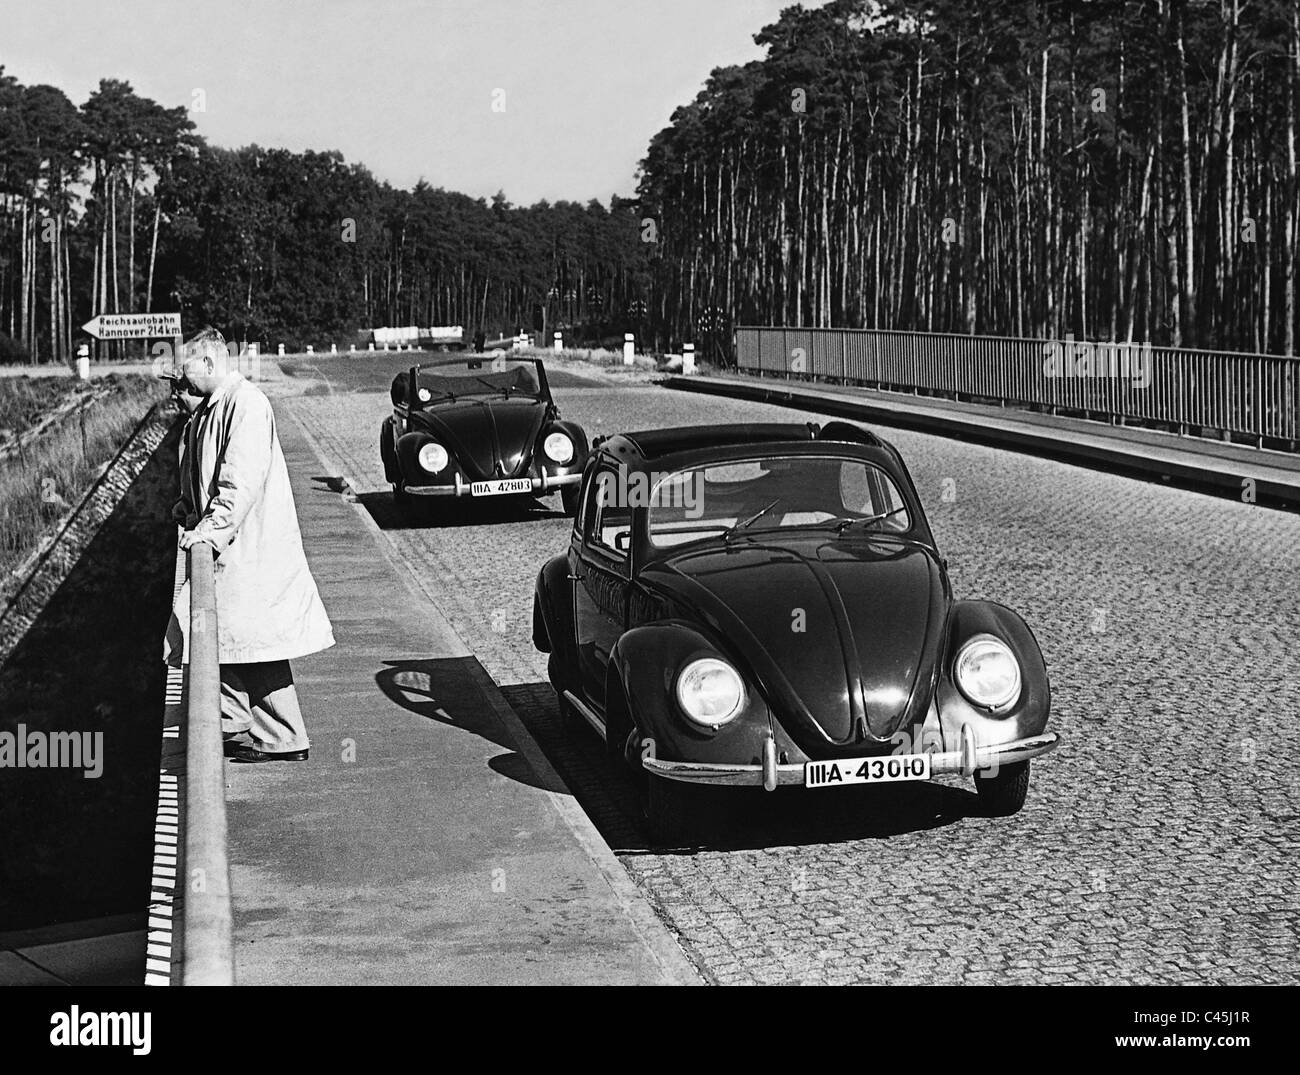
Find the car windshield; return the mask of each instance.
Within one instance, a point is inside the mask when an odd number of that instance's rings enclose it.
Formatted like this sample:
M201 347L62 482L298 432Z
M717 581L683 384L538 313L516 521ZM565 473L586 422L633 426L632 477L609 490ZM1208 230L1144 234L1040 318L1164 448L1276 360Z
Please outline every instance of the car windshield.
M490 363L474 370L466 363L420 370L417 376L417 391L423 404L472 397L540 397L540 387L535 367L531 364L514 365L507 368L492 368ZM400 374L394 383L394 395L404 400L407 389L407 374Z
M749 531L821 526L900 534L911 530L912 519L897 485L881 468L860 459L803 456L757 458L704 465L656 476L649 500L648 529L651 543L659 548L721 535L728 538Z

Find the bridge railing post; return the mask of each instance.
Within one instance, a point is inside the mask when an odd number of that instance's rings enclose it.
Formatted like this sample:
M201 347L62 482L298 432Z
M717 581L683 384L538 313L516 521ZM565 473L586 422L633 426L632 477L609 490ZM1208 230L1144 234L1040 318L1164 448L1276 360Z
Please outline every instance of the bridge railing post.
M185 667L186 814L184 876L176 879L183 887L183 985L230 985L234 983L232 913L228 857L223 748L220 719L220 679L213 546L199 542L188 550L190 590L189 660Z

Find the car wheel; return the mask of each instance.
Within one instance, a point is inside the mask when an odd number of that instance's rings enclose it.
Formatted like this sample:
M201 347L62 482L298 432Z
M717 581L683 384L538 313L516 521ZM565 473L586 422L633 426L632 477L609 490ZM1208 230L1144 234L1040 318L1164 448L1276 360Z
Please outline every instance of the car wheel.
M700 789L684 783L655 776L647 776L645 808L651 836L655 843L664 846L680 846L691 842L697 830L697 809L700 797Z
M988 816L1009 816L1018 812L1024 805L1029 785L1030 771L1029 760L1001 766L996 774L990 777L984 777L977 771L975 775L975 785L981 805Z
M409 508L413 499L406 490L404 482L400 481L392 483L394 502L398 508L405 510Z
M561 486L561 503L565 515L571 518L575 516L578 508L580 485L571 485Z

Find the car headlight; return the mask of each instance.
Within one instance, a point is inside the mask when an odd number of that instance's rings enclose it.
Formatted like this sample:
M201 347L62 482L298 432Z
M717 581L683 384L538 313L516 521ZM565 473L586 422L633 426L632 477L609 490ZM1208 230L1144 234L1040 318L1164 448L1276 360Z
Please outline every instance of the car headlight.
M420 446L417 457L420 466L427 471L435 474L440 472L447 466L449 459L446 449L438 443L431 442Z
M429 402L432 398L432 393L430 389L423 387L417 388L417 397L422 402Z
M547 435L543 443L543 450L547 457L557 464L563 465L569 463L574 457L575 451L573 441L563 432L556 431Z
M965 697L974 704L994 710L1008 707L1018 699L1021 691L1021 671L1016 657L1005 643L990 635L980 635L967 642L959 651L954 666L954 677L957 685Z
M715 728L730 721L739 713L744 701L744 687L739 673L727 662L717 658L705 657L691 662L678 675L676 687L677 700L685 715L697 723Z

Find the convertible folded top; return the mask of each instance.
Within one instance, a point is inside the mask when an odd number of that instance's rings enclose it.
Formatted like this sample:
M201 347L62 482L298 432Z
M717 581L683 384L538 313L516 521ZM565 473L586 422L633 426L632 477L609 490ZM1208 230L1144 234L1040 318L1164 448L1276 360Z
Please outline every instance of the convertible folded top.
M665 428L622 434L645 458L650 459L677 452L728 446L772 442L794 442L818 440L839 441L879 446L883 443L877 435L870 431L846 422L834 421L821 426L816 423L772 423L735 426L683 427ZM599 446L605 438L598 438L594 446Z
M486 371L476 370L464 373L431 372L417 367L417 388L422 394L421 402L425 404L463 397L496 394L540 397L542 393L535 370L530 366L518 366L504 371ZM389 392L395 406L406 406L410 374L409 370L395 375ZM427 398L422 397L425 390L430 394Z

